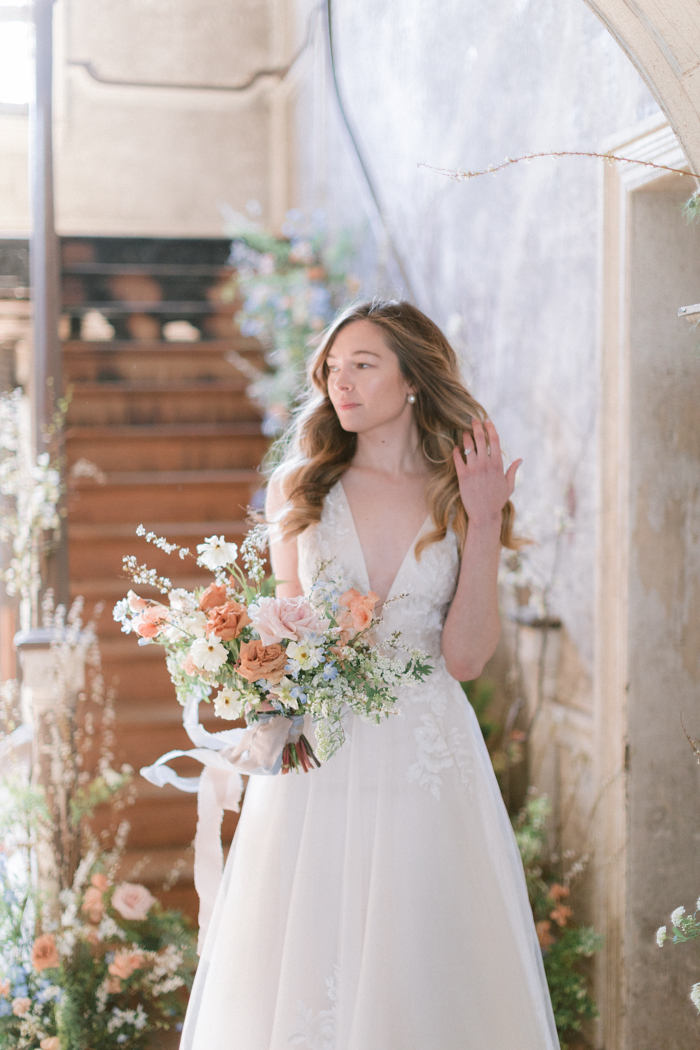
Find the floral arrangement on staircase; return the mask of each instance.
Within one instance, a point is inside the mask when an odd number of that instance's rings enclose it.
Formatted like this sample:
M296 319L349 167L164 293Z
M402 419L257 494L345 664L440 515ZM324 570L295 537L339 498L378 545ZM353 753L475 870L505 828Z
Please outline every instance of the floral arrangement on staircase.
M243 336L258 338L265 349L266 371L256 369L243 359L236 363L250 380L249 395L264 411L264 431L275 436L285 428L289 415L305 385L305 364L313 343L333 317L359 290L359 282L345 273L351 249L349 238L344 236L334 246L326 243L321 229L309 229L303 222L303 215L295 210L288 213L282 237L276 237L264 231L260 225L241 216L228 228L233 238L230 261L237 269L227 294L231 300L242 299L242 306L234 318Z
M3 684L0 715L0 758L3 770L0 794L0 1049L14 1050L112 1050L125 1045L136 1050L147 1046L154 1032L173 1029L182 1019L196 963L194 929L178 912L165 910L145 886L119 879L119 869L130 826L118 813L130 802L131 768L115 769L113 749L114 699L104 690L93 624L82 625L80 600L66 617L60 606L54 612L45 601L44 626L53 630L52 659L56 679L89 654L87 687L78 694L75 704L65 703L44 722L44 737L35 717L34 745L20 716L17 682ZM109 806L112 824L97 831Z

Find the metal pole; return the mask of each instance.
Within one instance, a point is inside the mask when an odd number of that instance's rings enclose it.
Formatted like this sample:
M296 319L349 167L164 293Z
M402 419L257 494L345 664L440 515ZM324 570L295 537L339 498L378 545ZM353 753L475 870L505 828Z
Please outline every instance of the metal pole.
M52 119L53 25L53 0L34 0L36 69L35 80L35 96L31 112L31 153L32 229L30 249L31 292L33 303L33 351L31 385L33 436L34 446L37 454L47 450L46 429L52 422L57 399L62 393L61 348L58 331L60 311L60 274L58 244L54 216ZM46 584L53 587L58 601L66 602L68 595L67 552L65 529L63 526L59 549L48 559Z

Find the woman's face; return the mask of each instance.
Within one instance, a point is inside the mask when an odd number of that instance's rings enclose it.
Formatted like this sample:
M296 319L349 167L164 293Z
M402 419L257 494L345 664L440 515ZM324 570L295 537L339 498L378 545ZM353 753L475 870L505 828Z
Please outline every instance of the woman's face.
M394 421L404 412L411 412L406 397L413 391L401 373L396 355L388 346L380 328L368 320L363 319L349 324L338 333L326 360L328 372L328 394L344 430L357 433L361 433Z

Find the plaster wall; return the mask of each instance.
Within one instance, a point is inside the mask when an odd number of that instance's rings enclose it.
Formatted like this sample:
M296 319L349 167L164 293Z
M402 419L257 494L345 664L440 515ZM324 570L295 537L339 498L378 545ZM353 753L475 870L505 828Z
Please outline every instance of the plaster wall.
M408 275L416 302L446 330L462 354L466 379L498 425L508 454L525 457L515 498L522 526L542 544L535 557L542 580L550 577L560 509L570 514L573 527L562 542L553 595L554 612L562 617L587 672L592 673L596 461L601 203L601 161L578 159L531 161L494 176L456 183L419 164L477 169L530 150L596 149L604 138L659 111L648 90L606 29L580 0L508 0L496 6L457 0L387 2L379 7L368 0L334 0L333 25L339 81L347 112L382 206L392 241ZM309 212L318 207L357 235L357 265L365 294L406 292L399 274L369 226L377 226L359 170L332 97L320 106L318 65L328 61L321 47L300 89L298 119L301 201ZM357 215L367 215L364 231Z
M687 1005L688 990L697 980L697 955L681 948L658 950L653 932L679 904L695 911L700 865L700 837L697 819L700 770L683 732L681 718L693 736L700 735L700 383L699 335L677 312L677 306L697 302L700 285L700 231L686 223L680 210L684 197L676 181L664 179L631 195L629 225L630 501L628 755L628 1046L643 1049L659 1046L680 1050L697 1042L697 1018Z
M284 0L239 0L224 5L202 0L57 0L55 8L54 90L56 223L60 234L221 236L226 205L240 212L251 198L261 203L265 220L278 227L287 208L289 158L284 105L279 103L290 55ZM0 231L28 230L30 222L27 194L27 117L0 115L0 191Z

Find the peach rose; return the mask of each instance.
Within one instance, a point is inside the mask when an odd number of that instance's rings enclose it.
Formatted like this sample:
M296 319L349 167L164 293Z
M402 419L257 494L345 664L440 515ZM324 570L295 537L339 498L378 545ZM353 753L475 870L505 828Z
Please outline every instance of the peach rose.
M105 987L108 994L119 994L122 989L122 982L118 977L110 976L105 980Z
M155 638L160 632L169 615L169 610L164 606L158 603L154 603L143 611L139 616L132 621L134 631L140 636L146 638Z
M54 968L59 966L60 961L54 937L52 934L45 934L38 937L35 941L32 950L32 964L35 970L39 972L49 968Z
M554 883L549 888L548 895L558 903L561 899L570 895L570 888L562 884Z
M54 1036L44 1038L40 1042L40 1050L60 1050L60 1038Z
M263 597L250 607L253 627L258 631L262 643L267 646L280 642L285 638L294 641L300 641L310 633L323 631L327 629L329 621L321 618L305 598L301 597L291 598L281 598Z
M227 600L227 595L226 586L212 583L206 589L201 596L199 603L199 610L206 612L218 606L225 604Z
M31 999L27 998L15 998L12 1002L12 1011L15 1016L19 1017L23 1017L29 1012L31 1005Z
M239 663L236 667L237 673L251 682L266 679L276 685L281 681L287 661L286 653L283 647L278 644L264 645L260 639L242 643Z
M230 600L221 605L211 608L208 612L208 620L205 630L207 634L213 633L224 641L230 641L237 637L241 632L251 621L245 606L235 601Z
M134 971L143 967L145 963L145 957L139 953L120 952L116 954L114 960L108 967L108 972L113 976L123 980L128 979Z
M155 903L155 899L144 885L123 882L115 889L111 902L112 906L125 919L135 921L144 921L150 909Z
M109 881L105 875L101 873L94 873L91 878L91 885L96 888L103 894L109 887Z
M8 977L0 982L0 997L7 998L9 995L11 983Z
M89 921L94 924L98 924L101 920L104 912L104 905L102 892L96 886L92 885L86 888L83 902L81 906L81 911L88 916Z

